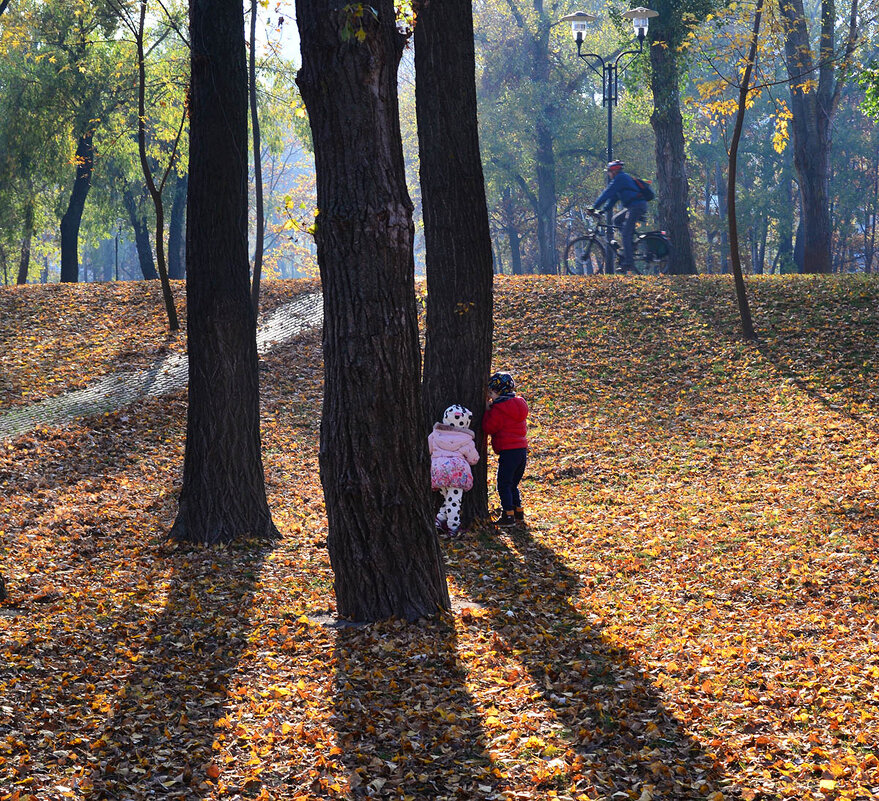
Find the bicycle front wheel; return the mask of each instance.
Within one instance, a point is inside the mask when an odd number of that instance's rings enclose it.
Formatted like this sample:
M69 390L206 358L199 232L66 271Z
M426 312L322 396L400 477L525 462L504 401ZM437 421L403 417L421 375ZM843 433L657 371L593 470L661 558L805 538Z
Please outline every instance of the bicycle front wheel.
M569 275L591 275L604 274L606 267L606 259L603 244L593 234L579 237L571 241L566 247L564 260L565 272Z

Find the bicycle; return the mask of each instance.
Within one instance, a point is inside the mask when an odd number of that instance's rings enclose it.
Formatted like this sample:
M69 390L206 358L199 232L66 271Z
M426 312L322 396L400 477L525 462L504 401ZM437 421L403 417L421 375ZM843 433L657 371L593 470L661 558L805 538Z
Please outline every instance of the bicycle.
M567 275L597 275L606 273L608 247L614 248L614 261L618 264L621 250L620 243L614 239L608 240L607 231L608 225L601 221L600 215L594 213L590 215L593 221L592 227L586 234L572 239L566 246L563 265ZM634 271L642 275L662 275L667 274L671 252L671 243L664 231L654 230L637 235L634 239ZM619 225L610 228L619 230Z

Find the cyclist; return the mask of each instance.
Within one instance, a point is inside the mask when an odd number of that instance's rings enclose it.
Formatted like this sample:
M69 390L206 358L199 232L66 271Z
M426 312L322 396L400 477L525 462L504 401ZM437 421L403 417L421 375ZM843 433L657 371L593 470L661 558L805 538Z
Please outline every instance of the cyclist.
M647 202L632 177L623 170L623 161L615 160L608 163L607 168L609 182L604 191L595 202L591 211L598 212L611 208L618 200L624 208L613 217L613 224L620 227L623 244L623 251L619 268L621 273L634 270L633 240L635 225L645 217L647 209Z

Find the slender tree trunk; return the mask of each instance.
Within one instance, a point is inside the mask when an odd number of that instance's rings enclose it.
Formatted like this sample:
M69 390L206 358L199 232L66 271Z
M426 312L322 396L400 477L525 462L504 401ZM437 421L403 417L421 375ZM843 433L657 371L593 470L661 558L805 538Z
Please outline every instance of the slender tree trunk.
M140 0L140 18L137 39L138 71L139 76L138 91L138 142L140 161L147 188L154 204L156 218L155 241L155 250L158 270L170 331L179 330L179 322L169 281L165 258L164 239L164 207L162 197L163 188L174 162L177 146L184 123L186 115L182 115L174 149L163 177L157 187L153 178L152 171L147 159L145 122L146 118L145 91L146 85L144 44L145 18L147 7L147 0Z
M76 169L74 183L67 209L60 222L61 246L61 272L60 281L65 282L77 282L79 277L78 237L85 204L90 188L94 162L93 132L89 130L79 137L76 152Z
M757 0L749 53L739 93L737 111L729 153L728 185L727 192L728 219L731 250L731 261L744 338L752 340L756 339L749 307L742 271L739 249L735 190L737 170L737 154L745 115L750 79L755 61L763 9L763 0Z
M871 273L876 252L877 227L879 215L879 155L873 155L872 166L873 180L870 193L865 203L863 223L864 251L864 273Z
M332 0L296 0L303 63L296 79L309 115L314 146L319 214L315 235L324 299L324 405L321 429L320 466L329 526L328 547L334 574L338 615L357 620L374 620L394 616L412 620L450 607L445 574L430 510L429 464L420 398L420 358L414 284L412 204L406 189L397 97L397 68L405 40L396 28L393 0L378 0L368 9L339 5Z
M168 245L168 269L169 279L183 279L185 275L185 235L186 201L188 178L187 174L176 179L169 224Z
M250 35L249 88L255 191L255 222L256 226L252 286L252 301L255 312L258 316L261 274L263 260L265 223L264 218L263 180L262 171L260 135L256 76L255 43L258 0L251 0Z
M113 280L115 241L115 237L102 240L100 247L102 270L102 282L109 282Z
M4 285L9 286L9 268L8 261L6 253L4 246L0 242L0 264L2 264L4 280Z
M536 136L537 144L536 154L537 202L536 208L538 252L539 260L538 271L543 274L555 274L558 270L558 256L556 242L557 214L557 200L553 133L542 115L537 122Z
M524 269L521 253L521 239L519 231L514 221L514 204L510 188L506 187L503 192L502 199L502 208L504 216L504 230L506 234L510 250L511 268L511 274L516 275L524 275Z
M25 205L24 212L24 225L18 274L17 279L17 284L22 285L27 283L31 253L31 248L34 230L34 204L32 198L28 198Z
M133 231L139 266L144 280L155 280L159 277L155 265L147 218L141 207L140 202L130 187L126 186L122 194L123 200Z
M679 86L680 79L675 48L668 45L666 32L662 20L667 19L672 24L680 24L669 19L669 14L676 17L679 13L668 0L660 0L657 10L661 11L655 25L651 25L649 37L654 108L650 120L655 136L655 145L658 192L658 219L660 227L667 232L672 245L669 272L673 274L696 274L689 220L689 189L687 173L687 162L680 105Z
M258 360L256 344L256 323L250 298L247 198L247 82L243 8L241 0L190 0L191 81L190 86L190 146L187 245L187 322L189 365L189 397L184 468L178 515L171 534L179 540L210 545L249 537L278 538L266 498L260 438Z
M718 197L719 254L721 275L730 273L729 260L728 208L727 203L728 185L719 162L715 166L715 181Z
M778 252L776 258L779 274L794 272L793 243L793 235L795 202L793 184L790 168L786 163L783 169L779 190L782 195L782 202L777 223L778 227Z
M464 495L463 518L465 525L475 518L488 518L486 451L480 425L491 362L493 317L491 241L478 137L475 62L471 0L449 0L441 5L427 0L416 5L417 22L415 32L416 105L428 291L423 383L423 405L428 425L442 418L443 409L457 402L472 410L481 459L473 468L474 488Z

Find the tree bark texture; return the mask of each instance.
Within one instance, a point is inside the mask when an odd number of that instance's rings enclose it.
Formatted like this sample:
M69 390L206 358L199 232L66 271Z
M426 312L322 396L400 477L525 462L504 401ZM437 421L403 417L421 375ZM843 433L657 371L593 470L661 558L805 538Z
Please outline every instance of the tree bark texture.
M320 468L329 524L328 547L334 573L338 615L362 621L394 617L413 619L450 607L445 574L430 510L429 464L420 398L420 357L414 283L412 204L406 188L399 122L396 76L404 40L396 28L393 0L381 0L370 7L339 6L329 0L296 0L303 63L296 79L308 112L314 145L319 215L315 235L324 299L324 404L321 428Z
M654 131L658 192L658 215L660 227L667 232L672 244L669 272L673 274L696 274L689 221L689 190L682 115L680 111L679 74L675 50L667 41L660 15L650 29L650 55L654 109L651 115L651 124Z
M247 240L247 84L243 8L241 0L190 0L191 75L187 255L187 317L189 368L189 400L184 470L178 515L171 534L178 539L207 545L249 537L272 538L280 536L272 522L266 498L260 439L258 366L255 319L251 305Z
M89 130L79 137L76 152L76 169L74 183L67 209L61 220L60 226L61 242L61 282L77 282L79 277L79 264L78 241L80 227L85 204L90 188L94 162L93 132Z
M30 265L31 249L34 230L34 203L32 198L28 198L25 205L24 212L24 219L21 250L17 280L18 285L26 284Z
M172 202L168 236L168 274L170 279L183 279L185 275L185 225L188 176L184 175L177 178Z
M126 186L123 192L123 204L126 208L133 231L139 266L144 280L156 280L159 276L155 264L147 218L141 207L142 198L137 198L130 186Z
M427 430L449 405L460 403L471 410L481 459L473 468L474 487L464 495L463 522L488 516L486 449L479 425L484 407L487 378L490 372L493 325L492 256L490 232L478 136L472 8L470 0L426 0L416 5L417 21L415 33L416 101L426 257L427 298L426 337L422 391Z
M787 0L779 5L785 25L785 47L790 90L795 168L799 178L803 227L803 273L830 273L832 269L831 241L832 237L829 195L829 162L832 120L838 104L840 83L836 78L836 70L844 71L834 47L837 19L835 1L827 0L821 3L821 28L817 65L813 56L806 16L802 0ZM853 50L856 38L857 0L852 0L848 40L842 61L844 65Z

